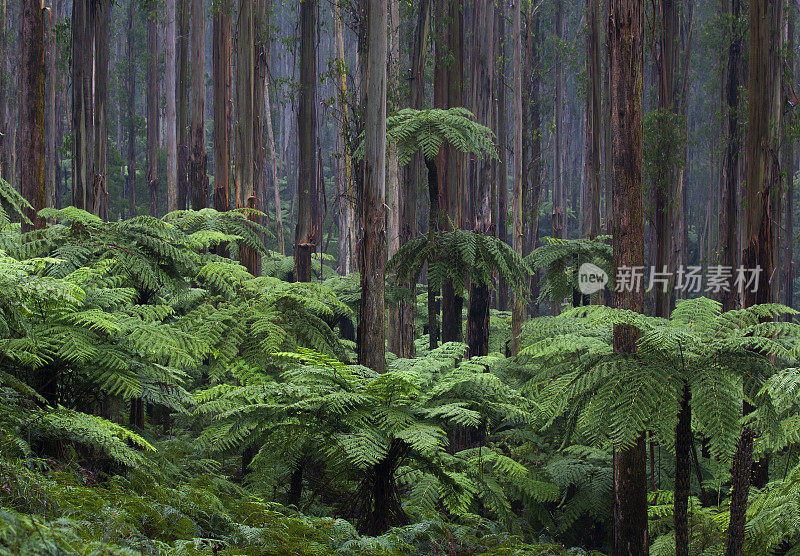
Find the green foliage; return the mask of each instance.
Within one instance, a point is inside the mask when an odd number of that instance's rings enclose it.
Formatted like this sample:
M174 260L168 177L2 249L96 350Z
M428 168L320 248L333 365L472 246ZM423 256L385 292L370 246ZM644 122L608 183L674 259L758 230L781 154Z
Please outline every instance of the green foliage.
M495 272L507 282L512 289L524 292L527 277L532 272L527 262L508 245L495 237L466 230L457 229L452 231L430 232L412 239L405 243L389 262L387 269L394 270L399 278L417 278L423 266L428 264L428 279L431 286L438 289L446 279L452 279L456 291L464 289L468 278L478 283L492 286Z
M557 317L546 317L529 322L524 333L526 338L520 357L532 363L537 370L527 386L536 399L539 418L547 426L553 425L559 417L565 419L570 432L576 428L600 445L608 440L617 445L630 445L645 430L651 430L663 445L672 447L680 399L684 381L690 386L694 429L708 438L712 455L725 459L733 453L739 434L742 400L746 399L765 407L759 415L765 415L774 404L763 396L757 398L758 385L779 370L777 362L794 360L800 325L783 322L760 322L765 319L795 312L781 305L763 305L722 313L719 303L705 298L680 301L669 320L644 316L631 311L595 306L572 309ZM615 353L612 344L613 327L622 323L640 330L636 354ZM769 431L775 424L765 419L761 424Z
M438 154L442 145L447 143L461 152L478 155L487 154L494 158L498 157L493 134L490 129L476 122L472 113L462 107L454 107L446 110L440 109L418 110L405 108L387 119L387 141L397 145L401 164L407 163L412 155L421 149L424 159L433 160ZM364 149L360 146L359 151Z
M542 239L542 245L534 250L525 258L532 269L543 269L538 302L548 299L559 302L566 298L571 299L574 291L579 290L578 277L578 270L583 263L591 263L604 270L609 277L610 281L609 286L613 288L613 255L609 236L599 236L595 239L564 239L547 237Z

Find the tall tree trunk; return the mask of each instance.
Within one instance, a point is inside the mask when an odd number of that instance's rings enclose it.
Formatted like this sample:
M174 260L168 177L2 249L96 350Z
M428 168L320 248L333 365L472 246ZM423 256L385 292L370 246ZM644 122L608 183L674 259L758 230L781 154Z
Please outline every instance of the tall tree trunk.
M10 142L8 94L6 90L6 81L8 74L9 53L7 33L7 9L6 0L0 0L0 76L2 76L2 81L0 81L0 177L8 181L13 180L11 172L11 167L10 158L15 146Z
M353 190L352 158L350 152L350 144L348 139L350 117L349 110L347 78L347 62L345 56L343 34L343 26L340 3L334 2L334 20L337 64L339 64L340 80L337 87L339 115L339 130L336 149L339 155L337 159L337 223L340 238L338 254L338 260L339 272L346 275L353 271L353 265L355 246L355 194Z
M236 208L243 207L247 198L253 193L253 130L254 108L253 89L255 62L254 37L254 0L240 0L236 28L236 36L235 96L236 102L234 136L235 142L234 161L234 198Z
M512 213L513 218L512 235L513 248L518 255L523 256L524 231L523 226L523 182L524 178L523 161L523 130L522 75L524 63L522 52L521 2L517 1L513 5L512 25L513 57L513 120L514 124L513 161L513 180ZM515 292L513 299L512 326L512 337L511 354L516 355L520 349L520 337L524 312L524 301L521 292Z
M492 50L494 29L494 6L487 0L477 0L475 7L475 33L480 39L476 40L472 67L474 112L478 122L488 127L492 126L493 114L492 99L490 94L494 65ZM470 356L486 355L488 351L489 295L487 285L471 281L470 285L467 332L467 341ZM474 231L490 235L493 231L492 214L491 182L492 160L483 158L477 161L477 182L474 187L475 195L472 204L476 223Z
M782 267L783 271L782 281L784 286L782 301L786 306L793 306L793 291L794 269L793 249L794 239L793 206L795 167L795 141L787 139L785 147L785 171L787 178L787 186L785 190L785 231L781 248L783 255ZM787 62L786 78L793 82L795 75L795 24L798 7L790 2L787 18L787 46L786 50Z
M539 39L540 20L538 12L533 14L533 7L529 4L526 14L526 62L524 66L524 78L528 95L523 113L524 141L523 145L525 169L524 167L525 184L523 204L526 212L524 225L527 232L527 252L531 251L537 246L539 229L539 217L542 185L541 178L540 106L539 77ZM529 281L530 292L529 313L533 316L538 315L538 304L536 300L538 293L537 275L533 275Z
M742 43L741 36L733 24L728 31L731 35L731 40L728 46L725 91L725 146L722 173L722 187L720 205L718 239L719 265L735 268L738 257L737 237L738 205L738 175L740 140L739 131L739 71ZM736 289L731 278L727 290L722 290L720 295L723 311L735 309L737 297ZM738 21L740 16L740 0L726 0L725 5L727 19L732 22Z
M213 23L213 43L212 52L213 78L214 144L213 148L215 181L214 208L219 211L226 211L230 209L231 135L232 109L232 29L231 14L233 7L230 1L221 2L214 14Z
M149 196L149 215L158 216L158 180L157 165L159 116L158 45L157 34L157 12L155 6L147 15L147 46L148 56L147 89L146 101L147 105L147 131L146 172Z
M108 172L108 79L110 50L109 45L109 35L110 13L112 5L109 0L92 3L92 17L95 36L94 43L94 161L93 191L92 195L94 202L91 212L107 220L108 198L107 178Z
M556 0L555 15L555 30L557 42L554 57L554 117L555 127L553 155L552 222L552 236L556 238L567 238L565 163L565 152L564 129L565 124L564 111L564 95L565 83L561 51L562 47L561 43L564 39L564 11L563 0ZM561 300L554 300L553 305L554 314L560 313Z
M128 74L127 95L127 174L125 178L126 195L128 202L128 217L136 217L136 134L135 115L136 81L135 35L136 0L129 0L128 9L127 54ZM75 182L73 172L73 184Z
M73 137L72 170L72 204L77 208L91 210L94 204L92 193L92 139L93 127L92 104L92 50L93 36L91 22L90 0L74 0L71 22L72 42L71 68L72 86L72 131Z
M285 255L285 244L279 181L278 178L278 160L279 154L277 150L273 132L272 113L272 107L270 99L269 85L266 83L264 92L265 94L265 113L267 128L267 135L270 164L271 178L273 189L276 218L277 237L280 255Z
M188 173L192 208L197 211L208 206L208 191L207 160L205 148L205 9L203 0L191 0L191 63L192 67L191 80L191 114L190 147Z
M189 5L191 0L178 0L179 4L178 56L177 121L177 177L178 196L177 203L178 209L183 210L188 209L191 196L188 179L188 146L187 142L189 94L190 85L189 78L189 50L190 16Z
M365 118L365 162L361 204L364 227L362 247L361 299L359 321L359 363L379 372L385 372L385 277L386 255L385 194L386 118L387 75L386 70L387 48L387 12L385 3L372 3L368 8L368 48L367 75L368 81L364 103L366 111Z
M745 307L773 301L770 280L772 276L774 243L771 213L780 178L779 157L778 153L781 105L781 34L784 0L753 0L750 5L748 133L746 144L746 183L744 193L746 210L742 265L746 269L761 268L756 287L741 292ZM767 474L767 459L751 467L754 431L748 426L744 426L735 452L732 473L731 507L726 549L726 556L737 556L743 553L747 504L751 475L757 486L764 486ZM748 412L752 409L745 403L744 411Z
M463 84L464 78L463 63L464 57L463 46L464 38L462 0L450 0L446 3L448 27L447 39L448 61L446 74L447 100L447 107L463 107ZM457 149L449 145L442 148L447 170L445 178L446 188L443 207L447 212L448 220L454 227L464 227L464 216L462 208L463 170L465 155ZM463 293L455 291L452 279L444 281L442 289L442 342L456 341L463 342Z
M422 109L424 105L424 74L430 19L430 0L421 0L418 4L417 19L412 37L409 80L410 104L413 109ZM422 159L419 153L415 153L406 169L406 185L403 192L401 207L401 245L416 235L418 231L417 216L417 203L423 169ZM409 358L415 355L414 335L414 311L416 295L412 295L412 300L402 301L400 306L398 339L400 343L396 352L402 357ZM404 285L412 292L416 293L416 281L409 278Z
M52 1L49 13L49 22L46 22L46 61L47 65L46 88L46 106L47 110L46 125L46 183L45 206L51 207L55 206L56 190L56 171L57 159L56 140L57 136L56 85L59 78L55 70L56 66L56 26L59 20L58 11L58 6Z
M386 192L387 218L387 241L388 245L387 258L391 259L397 252L401 245L401 211L403 193L400 187L400 169L397 144L388 144L387 149L388 166ZM400 16L398 0L389 0L389 33L388 86L393 91L387 94L390 104L387 110L391 113L395 112L399 92L400 56ZM401 338L400 301L390 303L388 310L388 350L401 357Z
M586 191L588 207L584 207L584 232L587 237L593 238L600 234L601 150L601 104L602 100L601 47L600 39L601 29L600 0L587 0L588 25L587 44L587 59L586 64L588 81L586 98L585 161Z
M497 69L495 76L496 90L495 96L497 105L496 115L497 123L497 138L499 159L496 165L496 205L497 223L496 230L497 238L505 243L509 243L507 227L508 195L508 127L506 91L507 87L506 76L507 72L506 55L507 51L506 46L507 39L505 22L507 2L504 0L495 4L497 33L495 33ZM502 278L498 278L497 287L497 309L505 311L509 308L508 297L508 286Z
M655 249L655 267L658 272L669 272L675 263L671 259L672 216L676 191L675 182L676 170L672 164L671 157L664 157L657 163L658 168L652 190L653 224L652 230ZM675 74L677 59L676 44L677 24L677 13L676 0L660 0L661 19L658 42L658 54L655 61L658 72L658 107L663 118L676 114L675 95ZM665 289L653 287L655 316L668 317L671 311L672 297L670 288Z
M267 68L268 40L266 11L267 7L267 0L255 0L253 17L254 31L253 110L254 114L253 123L253 192L256 198L256 208L265 215L256 217L257 222L264 226L268 226L269 198L266 193L267 159L267 150L265 135L265 113ZM260 256L253 254L258 260L260 266Z
M295 235L295 276L297 281L308 282L311 278L311 254L315 249L318 230L314 229L313 209L317 196L317 181L315 156L316 134L315 100L316 94L316 3L312 0L304 0L300 6L300 35L301 39L299 104L298 115L298 142L299 146L298 185L298 214Z
M33 226L23 223L23 232L33 228L44 228L44 220L35 214L45 206L46 191L45 178L45 26L42 0L21 0L19 33L20 57L18 77L18 105L19 128L17 150L23 170L20 174L20 191L32 206L33 210L25 210L26 215L33 222Z
M613 247L615 268L644 266L644 226L643 221L641 88L642 84L642 0L611 0L608 18L608 36L610 49L612 164L613 178ZM649 549L648 534L645 442L643 434L634 445L616 451L614 459L614 522L613 553L619 555L646 555ZM614 351L620 353L632 353L636 351L637 329L626 325L616 325L614 331ZM630 291L614 291L612 304L618 308L642 312L644 308L644 293L640 288Z
M164 41L165 62L164 66L165 70L164 82L166 101L166 159L167 211L171 212L179 209L178 200L177 138L176 72L177 68L176 53L176 0L166 0L165 4L166 10L166 21Z

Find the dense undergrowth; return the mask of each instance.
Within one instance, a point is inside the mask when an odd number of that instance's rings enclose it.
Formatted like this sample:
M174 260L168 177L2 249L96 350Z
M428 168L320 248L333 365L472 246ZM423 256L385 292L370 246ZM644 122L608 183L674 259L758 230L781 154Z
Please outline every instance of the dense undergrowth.
M354 365L354 326L359 280L337 276L324 260L316 259L317 283L290 284L291 260L264 249L261 229L240 212L186 212L107 223L76 209L47 210L48 228L23 234L6 219L0 242L0 552L10 554L405 554L573 554L608 551L611 517L613 446L625 445L643 429L652 443L650 521L653 554L670 554L674 549L675 431L684 383L692 387L692 430L702 448L693 458L688 520L693 554L719 554L724 550L731 457L740 428L743 397L757 409L747 418L759 431L757 453L771 453L772 482L752 492L747 532L749 554L790 553L800 540L800 469L795 445L799 442L797 325L760 320L790 312L779 305L722 314L715 302L704 299L683 302L669 321L595 306L527 321L520 358L503 356L511 322L508 313L492 311L489 356L468 359L465 345L451 342L429 351L420 319L415 359L389 358L385 375ZM616 358L610 345L612 326L622 322L642 329L641 354L634 360ZM235 261L241 248L258 251L264 276L254 277ZM426 294L418 292L416 317L424 318ZM411 294L395 288L388 294L399 299Z

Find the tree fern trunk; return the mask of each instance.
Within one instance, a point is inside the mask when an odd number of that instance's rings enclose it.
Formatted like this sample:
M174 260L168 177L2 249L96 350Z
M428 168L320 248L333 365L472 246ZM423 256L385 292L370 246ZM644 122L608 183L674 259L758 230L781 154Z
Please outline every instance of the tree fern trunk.
M690 405L691 393L688 385L685 381L676 431L675 495L674 500L674 517L676 552L676 556L689 556L688 501L690 490L690 484L691 462L690 463L692 438L691 429L691 409Z
M467 341L470 357L487 355L488 351L489 309L489 290L487 285L471 282L470 289L469 304L467 322L468 322Z
M435 232L437 228L438 206L438 174L435 160L426 158L425 162L428 173L429 205L429 233ZM431 286L430 269L428 269L428 275L427 298L429 343L430 349L434 349L438 347L439 339L438 306L436 299L437 290Z
M746 426L741 434L733 460L731 493L730 520L727 535L726 556L741 556L743 552L745 533L747 502L751 479L754 431Z

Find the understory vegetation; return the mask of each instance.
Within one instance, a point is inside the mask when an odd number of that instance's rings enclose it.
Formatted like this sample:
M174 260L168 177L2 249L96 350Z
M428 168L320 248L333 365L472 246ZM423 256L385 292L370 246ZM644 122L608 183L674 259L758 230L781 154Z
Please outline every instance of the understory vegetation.
M668 320L593 304L566 310L560 315L526 320L518 357L505 357L511 319L509 312L491 311L489 355L469 358L467 344L449 341L432 349L423 329L427 295L389 288L387 298L416 299L416 357L401 359L389 354L385 374L354 364L359 278L337 276L324 260L316 259L317 283L290 283L291 259L264 249L263 230L242 211L222 213L209 209L107 223L79 209L44 210L47 228L24 233L8 218L24 201L4 188L0 258L0 552L8 554L407 554L589 554L609 551L615 449L635 443L644 429L648 445L649 521L652 554L671 554L675 545L675 512L686 511L691 554L722 554L728 522L731 463L743 425L756 429L755 458L769 458L770 481L751 492L747 520L746 554L789 553L800 548L800 499L798 326L787 321L795 312L777 304L726 312L707 298L682 301ZM574 269L568 261L608 261L607 245L583 240L550 243L536 253L531 264L552 270L544 291L567 289ZM622 324L641 331L636 355L614 353L613 329ZM264 276L253 277L236 260L247 248L260 254ZM443 235L442 240L469 245L469 238ZM411 246L400 265L416 265ZM753 410L742 418L743 399ZM467 268L455 284L465 286Z

